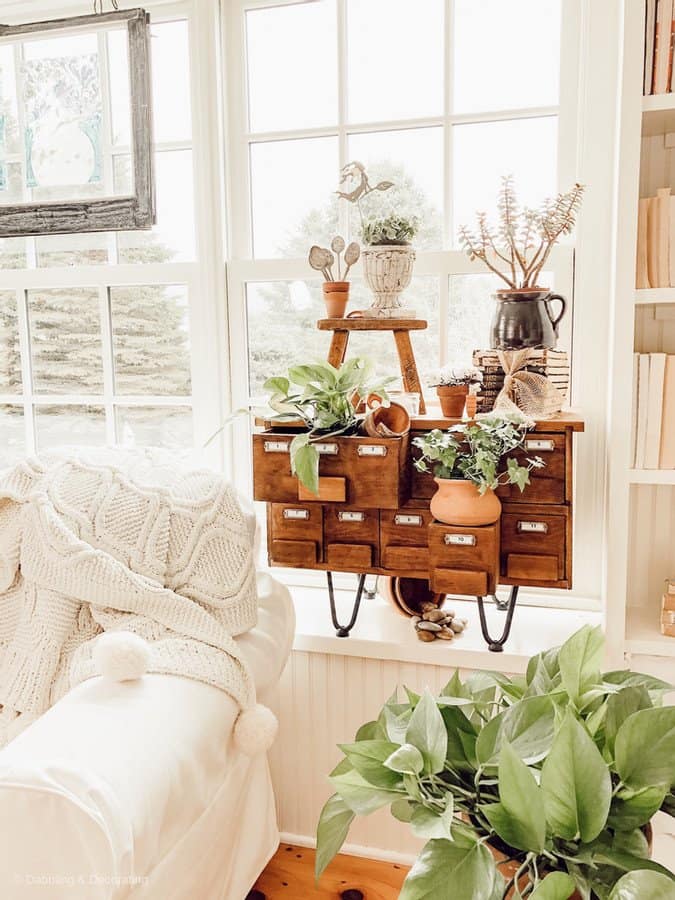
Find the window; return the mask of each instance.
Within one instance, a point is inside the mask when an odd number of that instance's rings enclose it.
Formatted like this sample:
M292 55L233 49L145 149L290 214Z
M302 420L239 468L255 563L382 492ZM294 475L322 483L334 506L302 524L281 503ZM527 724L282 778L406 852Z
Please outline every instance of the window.
M202 444L222 418L220 391L212 347L217 321L216 305L207 303L203 286L220 266L215 254L205 264L199 257L198 236L210 212L197 216L195 195L206 176L200 164L205 149L194 140L193 86L196 63L191 63L192 22L189 7L173 5L152 8L153 98L158 219L153 231L8 239L0 242L0 265L3 269L0 314L0 468L24 453L68 443L155 445L183 449ZM113 31L99 41L95 75L102 99L102 112L96 137L101 172L91 191L117 193L132 180L129 112L119 98L128 95L124 68L117 65L123 54L107 52L122 33ZM23 59L7 59L0 54L0 200L33 198L36 190L20 134L24 126L13 118L11 103L16 78L23 79ZM63 47L53 59L46 46L40 55L41 77L48 78L50 65L73 69Z
M340 167L354 158L365 164L374 181L387 178L397 185L366 210L376 215L393 209L420 217L415 273L406 300L430 323L427 331L412 334L420 368L427 370L450 360L470 361L471 350L486 346L497 280L469 261L456 245L459 225L472 222L477 209L493 213L501 174L513 173L521 201L532 204L568 185L575 147L574 109L576 66L573 4L567 0L369 0L314 0L310 2L239 1L227 4L229 103L228 138L231 194L230 315L235 403L240 406L259 393L265 378L301 358L325 356L330 336L314 327L323 310L320 283L305 261L311 243L327 244L335 233L359 239L356 212L335 197ZM572 298L572 249L563 245L550 258L549 284ZM350 350L375 356L381 368L396 369L393 345L370 335L352 335ZM371 303L357 266L352 286L352 308ZM560 343L570 346L569 317Z

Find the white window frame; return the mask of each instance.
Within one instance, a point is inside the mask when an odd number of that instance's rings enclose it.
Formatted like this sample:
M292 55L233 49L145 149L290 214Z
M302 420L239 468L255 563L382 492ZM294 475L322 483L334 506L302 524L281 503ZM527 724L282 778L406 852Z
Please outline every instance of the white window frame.
M116 264L113 234L108 242L109 264L2 270L2 290L16 293L22 368L23 394L0 394L0 405L23 406L28 453L35 449L34 407L74 404L106 407L107 441L114 440L113 407L154 406L187 407L193 409L194 445L199 450L223 420L230 406L227 375L226 304L217 300L225 296L225 281L222 261L224 253L220 110L221 106L218 84L220 19L217 0L179 0L172 2L148 0L143 4L151 13L152 24L186 18L188 23L191 77L192 141L159 144L157 150L192 149L195 213L195 257L194 261L139 264ZM114 392L113 364L107 289L124 286L186 285L188 293L192 373L192 396L125 396ZM42 394L32 391L26 296L27 292L54 288L88 288L98 292L102 334L104 392L97 395L74 395ZM43 0L8 4L1 15L6 23L81 14L81 2L67 2L57 8ZM203 455L213 465L225 469L232 454L226 452L227 440L221 436ZM125 148L115 147L116 154Z
M310 270L305 259L253 257L249 152L250 142L331 136L338 136L340 166L346 163L349 134L444 125L444 247L450 247L454 224L450 220L452 176L451 129L453 125L558 115L558 188L566 191L578 176L582 79L579 72L589 0L562 0L560 94L560 105L468 114L452 114L450 110L452 81L452 47L445 55L445 110L441 116L402 120L348 123L346 109L347 61L346 32L346 0L337 0L338 94L338 125L270 132L250 132L248 128L245 15L248 10L295 4L304 0L226 0L223 22L223 44L225 51L228 217L230 223L227 273L232 396L235 408L249 404L246 303L246 283L264 282L319 281L319 277ZM587 485L586 480L575 496L575 540L594 550L586 554L581 567L575 563L575 588L571 591L524 591L522 601L559 607L599 609L600 586L596 566L590 561L602 553L602 533L591 524L602 503L602 481ZM447 322L450 299L449 277L489 272L458 249L417 251L415 275L439 277L439 322ZM575 285L573 240L554 247L547 268L553 273L555 290L572 299ZM247 428L241 424L234 428L237 485L252 492L251 459ZM561 345L576 349L576 337L583 324L578 316L569 315L562 322ZM285 569L278 572L288 583L316 583L317 575ZM572 366L571 405L579 403L584 389ZM448 361L447 329L440 328L440 363ZM445 22L453 21L455 0L445 0ZM346 204L340 204L340 229L345 233L348 213ZM577 454L577 475L586 453ZM363 273L359 263L353 271L356 279Z

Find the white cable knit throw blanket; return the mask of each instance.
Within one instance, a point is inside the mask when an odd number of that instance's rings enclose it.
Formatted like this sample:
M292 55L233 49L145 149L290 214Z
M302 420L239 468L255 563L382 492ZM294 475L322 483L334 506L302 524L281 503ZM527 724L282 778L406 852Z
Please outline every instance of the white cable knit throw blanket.
M231 695L244 710L255 705L255 686L232 638L256 625L257 600L252 537L233 489L213 472L181 470L160 451L80 450L33 457L0 476L0 747L78 683L96 674L91 650L101 631L131 630L151 644L149 671L187 676L215 686Z

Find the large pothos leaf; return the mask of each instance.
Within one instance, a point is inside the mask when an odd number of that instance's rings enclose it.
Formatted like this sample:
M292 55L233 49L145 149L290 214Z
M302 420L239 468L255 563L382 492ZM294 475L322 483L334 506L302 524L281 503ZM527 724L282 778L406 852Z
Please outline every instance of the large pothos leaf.
M295 436L291 442L290 449L290 455L292 472L296 475L301 483L313 494L318 494L319 486L319 455L315 447L309 443L309 434L303 433Z
M373 786L356 771L352 770L335 775L331 775L329 779L336 791L342 798L347 806L358 815L368 815L402 796L403 786L400 791L390 790Z
M503 743L509 743L519 757L527 762L534 762L543 758L550 749L554 736L555 716L553 703L548 696L526 698L515 703L503 712L488 721L479 734L476 744L476 754L479 764L483 766L497 766Z
M639 870L625 874L614 886L609 896L609 900L675 900L675 885L672 880L665 875L647 870Z
M675 782L675 705L663 708L644 709L634 713L625 720L618 730L615 742L615 761L616 769L624 784L632 788L639 788L662 784L672 786Z
M629 831L647 824L659 809L661 808L668 790L666 785L657 785L635 790L625 788L619 791L612 799L608 821L609 827L623 831Z
M610 754L610 758L613 759L615 739L619 729L625 720L631 715L639 710L652 708L652 703L648 691L644 686L629 686L609 696L606 702L606 709L604 729L606 744Z
M570 637L559 650L558 661L563 686L572 701L576 703L589 686L599 681L604 645L604 638L600 626L593 627L586 625Z
M587 843L597 837L604 828L610 807L612 788L609 770L598 749L582 725L572 713L568 710L542 768L541 781L544 796L547 819L554 833L568 840L581 840Z
M519 849L540 852L544 849L546 837L546 819L542 792L532 772L519 757L508 743L505 743L501 751L498 776L500 801L518 832L518 843L510 842Z
M322 810L317 829L317 847L315 861L315 876L317 881L327 866L339 851L347 836L349 828L355 816L354 812L347 806L342 798L336 794L327 801Z
M399 746L397 744L384 740L362 740L349 744L338 745L341 750L357 772L371 784L377 787L394 790L402 786L400 775L383 764Z
M424 760L420 751L413 744L403 744L395 749L384 762L384 765L396 773L415 775L419 774L424 769Z
M435 774L443 770L445 763L447 747L447 736L444 721L433 697L427 688L422 696L411 717L406 733L406 742L415 746L422 754L425 765L425 769L428 773Z
M497 876L494 858L488 849L482 844L461 841L431 840L424 847L407 877L398 900L493 900L495 883Z
M414 811L411 818L411 830L416 837L424 839L439 839L452 840L453 808L454 807L452 794L448 793L447 798L447 806L443 811L437 812L419 804Z
M552 872L545 877L530 895L530 900L569 900L575 890L575 882L568 874L560 872Z

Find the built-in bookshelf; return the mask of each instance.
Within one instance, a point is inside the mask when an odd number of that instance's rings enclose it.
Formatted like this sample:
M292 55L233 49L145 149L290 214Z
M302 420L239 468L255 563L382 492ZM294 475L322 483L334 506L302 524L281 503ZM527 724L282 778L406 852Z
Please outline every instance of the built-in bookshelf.
M636 668L649 669L648 660L654 660L654 672L672 668L675 651L675 638L661 634L661 606L664 580L675 573L675 469L635 468L635 437L633 429L636 401L634 374L635 354L675 354L675 271L670 286L636 288L639 237L644 242L644 223L638 224L641 199L658 197L658 190L669 189L675 197L675 93L666 92L643 96L648 80L648 67L644 61L646 4L636 3L625 5L623 60L624 77L620 127L621 141L618 188L617 285L613 342L612 392L611 453L607 582L606 589L606 622L616 645L622 637L626 660ZM675 421L664 416L661 427L675 430Z

